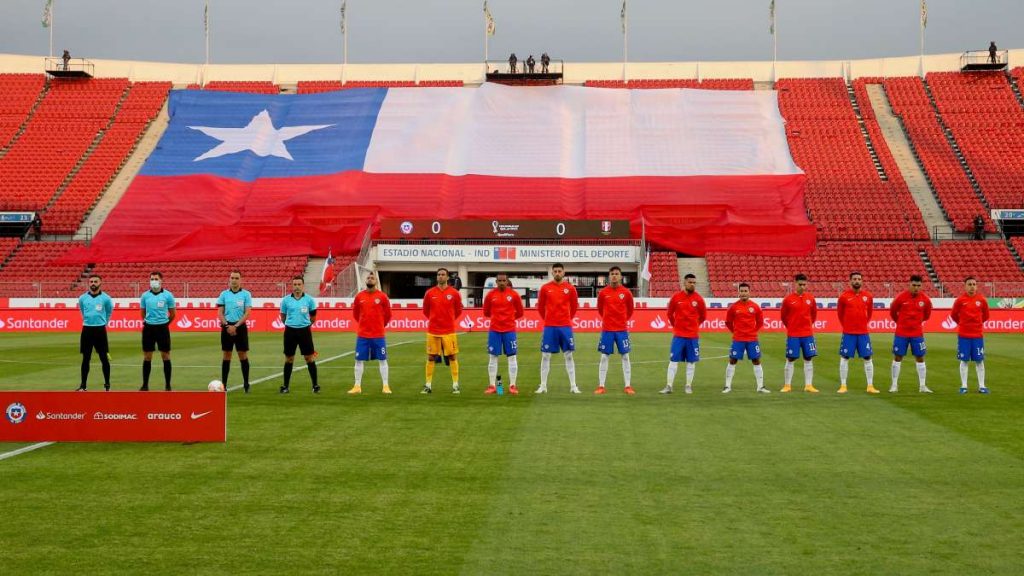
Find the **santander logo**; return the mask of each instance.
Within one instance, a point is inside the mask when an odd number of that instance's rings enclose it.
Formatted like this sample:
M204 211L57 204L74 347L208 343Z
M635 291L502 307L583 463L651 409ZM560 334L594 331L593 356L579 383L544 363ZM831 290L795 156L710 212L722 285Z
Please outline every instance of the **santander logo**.
M5 324L1 318L0 320L0 329L4 328L5 326Z
M471 317L465 316L459 323L462 328L466 330L471 330L474 326L474 322Z
M177 327L184 329L188 329L188 328L192 327L193 323L189 320L187 316L183 315L176 323Z
M650 326L655 329L660 330L665 328L668 324L659 316L654 317L656 318L650 322Z
M274 329L276 329L280 330L285 328L285 326L278 316L272 322L271 324Z
M952 330L956 328L958 324L950 317L952 316L947 316L945 320L941 322L942 327L948 330Z

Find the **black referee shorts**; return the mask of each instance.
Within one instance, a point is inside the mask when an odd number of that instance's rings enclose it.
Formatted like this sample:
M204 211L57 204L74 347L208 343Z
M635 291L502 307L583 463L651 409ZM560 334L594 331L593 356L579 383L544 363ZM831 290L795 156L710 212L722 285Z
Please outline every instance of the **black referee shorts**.
M90 354L94 349L101 358L106 358L109 353L109 349L108 338L105 326L83 326L80 338L80 354Z
M312 337L311 327L297 328L285 327L284 336L284 356L289 357L294 356L297 346L304 357L313 354L315 350Z
M247 352L249 349L249 341L247 328L246 324L242 323L236 329L235 336L229 335L227 327L222 327L220 340L221 339L222 352L230 352L234 349L240 352Z
M144 352L152 352L157 349L162 352L170 352L171 346L169 323L158 325L144 324L142 334L142 347Z

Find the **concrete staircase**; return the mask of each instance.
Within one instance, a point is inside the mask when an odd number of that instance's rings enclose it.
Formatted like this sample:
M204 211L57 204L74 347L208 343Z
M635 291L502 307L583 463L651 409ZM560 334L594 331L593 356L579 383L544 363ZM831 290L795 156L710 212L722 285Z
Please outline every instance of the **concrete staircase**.
M25 131L28 125L33 118L35 113L50 90L51 85L49 80L45 80L43 88L27 114L24 121L20 126L18 130L8 143L4 143L0 149L0 159L4 156L17 141Z
M933 239L937 237L948 238L953 234L953 228L939 204L935 195L906 135L901 122L893 113L890 103L882 85L872 84L867 86L869 100L886 143L922 215L924 221Z
M705 258L689 257L677 258L677 264L680 286L681 288L683 284L683 279L686 274L694 274L697 279L697 292L706 297L711 297L710 282Z

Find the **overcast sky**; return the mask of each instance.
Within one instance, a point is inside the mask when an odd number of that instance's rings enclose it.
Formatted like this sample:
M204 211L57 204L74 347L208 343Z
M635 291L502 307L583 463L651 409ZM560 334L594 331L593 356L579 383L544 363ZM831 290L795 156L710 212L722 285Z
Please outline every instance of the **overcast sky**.
M54 0L54 50L58 54L66 47L77 57L186 62L203 62L203 0ZM771 38L768 31L768 0L629 0L629 60L634 61L760 60L771 59ZM348 0L349 61L354 63L395 62L478 62L483 56L482 0ZM780 59L853 59L919 54L919 0L776 0ZM328 63L341 61L340 0L210 0L212 62L219 63ZM489 0L498 31L490 43L491 59L545 52L568 61L621 61L620 0ZM1024 48L1024 0L928 0L927 53L944 53L986 48L991 39L1004 48ZM40 25L45 0L0 0L0 53L45 55L48 51L48 31Z

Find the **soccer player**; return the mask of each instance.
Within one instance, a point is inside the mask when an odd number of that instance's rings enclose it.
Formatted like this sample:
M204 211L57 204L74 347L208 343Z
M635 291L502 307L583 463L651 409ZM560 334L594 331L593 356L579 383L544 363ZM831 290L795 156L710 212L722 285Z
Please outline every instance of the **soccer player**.
M926 385L926 366L925 361L926 347L923 335L923 322L929 319L932 309L931 299L921 291L922 277L918 275L911 275L908 290L901 293L891 302L890 316L897 324L893 346L893 361L891 369L892 382L889 393L898 393L898 382L902 361L909 347L915 358L919 384L919 393L933 393Z
M79 307L83 320L83 327L80 338L80 351L82 355L81 372L81 384L77 391L86 391L92 352L94 348L100 359L104 380L104 387L105 391L110 391L110 374L109 347L106 327L111 317L113 306L112 298L101 290L102 279L98 274L92 274L89 278L89 290L79 297Z
M786 354L787 360L784 370L784 385L780 392L790 393L795 361L803 354L804 391L810 393L819 393L813 385L813 358L817 355L815 339L813 333L813 324L816 319L817 306L813 295L806 291L808 280L807 276L801 273L794 276L795 290L784 298L781 309L781 319L787 330Z
M730 352L729 363L726 368L724 393L731 393L731 386L735 371L736 364L746 356L752 362L756 385L756 392L766 394L771 392L764 386L763 368L761 364L761 352L758 337L758 333L764 324L763 313L758 304L750 300L750 286L746 283L739 283L738 288L739 299L728 308L726 319L726 326L732 332L733 336Z
M353 302L353 316L358 324L354 372L354 385L347 394L360 394L365 361L377 360L382 383L382 394L392 394L389 384L389 366L387 360L386 327L391 319L392 313L390 301L386 294L379 290L376 275L370 271L365 279L366 289L357 294Z
M552 280L540 288L537 303L537 311L544 321L541 347L540 384L535 393L542 394L547 392L547 383L550 370L551 354L563 352L566 370L570 383L570 393L579 395L580 391L577 386L573 354L575 347L572 329L572 319L578 310L578 295L574 286L566 280L564 266L560 263L554 263L551 268Z
M457 360L458 346L455 330L455 321L462 313L463 307L460 293L453 287L449 285L449 271L442 267L437 270L437 285L427 290L423 300L423 313L428 319L428 331L426 341L427 360L426 365L426 383L421 393L429 395L432 391L432 383L436 362L443 361L450 366L453 385L452 390L453 394L460 394L459 377L459 364Z
M670 349L670 360L667 371L667 386L660 391L661 395L672 393L679 362L686 362L686 373L685 394L691 394L696 364L700 359L699 336L699 328L706 318L706 302L696 291L696 275L686 274L684 278L684 289L678 292L671 298L666 312L673 329L673 336Z
M221 381L227 386L233 349L236 350L241 368L244 392L249 394L250 388L249 376L250 366L247 354L249 349L249 342L246 321L251 313L252 303L252 295L248 290L241 288L242 278L240 270L232 270L229 275L229 288L223 291L217 299L218 315L221 326L221 342L222 352Z
M631 291L622 285L621 267L614 266L609 269L608 285L599 292L597 301L598 313L602 320L602 331L598 347L601 357L599 367L599 387L595 390L594 394L606 394L605 386L609 363L609 357L617 348L621 358L624 386L624 392L629 395L636 394L631 385L631 366L629 354L631 349L630 339L627 330L627 323L634 311L634 301Z
M523 317L524 310L521 298L517 292L509 286L507 274L499 272L496 277L496 288L490 291L484 299L483 308L483 315L491 320L488 338L488 350L489 356L488 369L489 385L484 394L493 394L497 392L496 383L499 365L499 355L504 354L507 358L510 382L509 393L518 396L517 379L518 372L516 320Z
M988 395L989 391L985 384L983 323L989 319L989 308L987 300L977 292L977 280L973 277L966 277L965 282L965 293L956 299L952 308L951 317L958 325L958 354L961 383L959 394L966 394L968 390L967 386L968 378L968 362L974 361L978 382L979 392Z
M278 391L283 394L289 393L296 348L298 348L306 363L312 386L312 391L315 395L320 392L317 367L315 360L317 356L313 340L311 328L317 313L315 300L304 292L304 280L302 276L296 276L292 278L292 293L282 299L280 310L280 317L285 326L283 338L285 362L283 369L283 384Z
M874 367L872 359L872 350L868 326L873 310L873 297L868 291L863 289L863 280L861 272L852 272L849 277L849 288L839 296L837 304L837 315L843 331L839 351L840 359L839 363L840 385L838 393L843 394L847 393L847 382L850 359L858 354L863 360L867 385L866 392L872 394L880 393L873 385Z
M139 391L148 391L153 352L158 348L161 354L165 384L165 391L171 391L171 382L172 368L170 356L171 344L169 326L174 319L176 314L174 297L170 292L162 288L162 273L154 270L150 275L150 289L141 296L140 303L141 315L144 321L142 336L142 345L144 358L142 371L143 383Z

